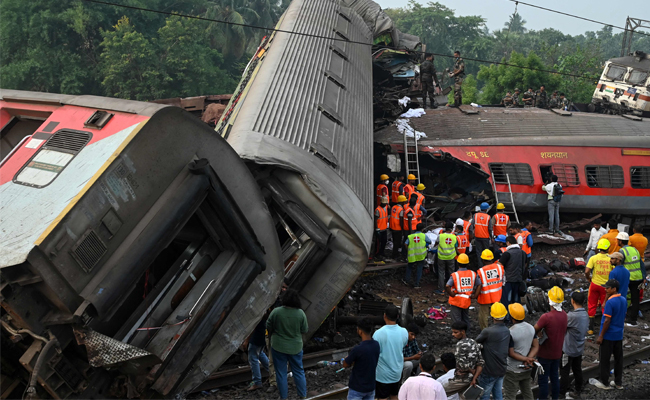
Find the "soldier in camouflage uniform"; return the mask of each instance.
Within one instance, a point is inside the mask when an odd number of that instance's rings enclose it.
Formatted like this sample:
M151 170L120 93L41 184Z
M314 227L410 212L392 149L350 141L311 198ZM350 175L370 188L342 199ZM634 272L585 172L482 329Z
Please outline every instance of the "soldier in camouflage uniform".
M462 104L462 85L465 75L464 71L465 67L464 60L460 57L460 53L458 50L454 52L455 60L453 72L449 74L450 77L454 77L455 84L454 85L454 107L460 107Z
M545 90L545 86L541 85L539 90L536 92L535 103L536 107L541 108L548 108L548 101L547 94L548 94Z
M520 105L520 90L519 88L515 88L513 96L513 107L519 107Z
M568 110L570 103L568 99L566 98L564 93L560 93L560 97L558 101L560 110L561 109L566 109Z
M535 94L532 90L532 88L528 88L528 91L523 94L522 97L522 101L524 102L524 106L533 106L534 104Z
M424 61L420 67L420 78L422 89L423 108L426 108L426 98L428 94L431 104L431 108L437 108L437 104L434 95L435 87L436 86L440 87L435 67L433 61L433 55L427 53ZM435 86L434 85L435 80Z
M467 324L462 321L457 321L452 324L452 336L458 341L456 345L455 355L456 359L456 368L454 377L444 384L444 388L447 396L463 392L471 385L475 385L482 371L484 363L479 345L472 339L466 337Z
M559 104L558 93L557 91L554 91L548 103L549 108L555 109L559 108Z
M512 95L510 91L507 91L506 96L502 98L501 105L503 105L508 108L512 107L513 105L513 99Z

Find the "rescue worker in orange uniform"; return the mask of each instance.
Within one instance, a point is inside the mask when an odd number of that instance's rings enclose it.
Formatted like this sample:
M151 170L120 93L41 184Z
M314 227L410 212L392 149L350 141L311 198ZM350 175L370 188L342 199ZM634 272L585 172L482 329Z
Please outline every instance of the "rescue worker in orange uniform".
M517 227L517 233L515 236L522 249L526 254L527 257L526 262L526 266L529 266L532 254L533 238L530 232L532 225L530 221L524 221L523 228Z
M459 268L456 272L452 273L445 287L446 291L449 296L448 302L450 303L452 323L459 321L464 321L467 325L467 332L470 331L471 324L469 316L469 308L471 304L471 297L475 289L477 282L475 272L467 269L470 260L466 254L460 254L457 261Z
M404 210L403 217L402 232L403 230L404 235L409 235L415 232L418 222L418 214L414 209L417 199L414 197L412 197L410 202L409 202L403 206Z
M478 318L481 329L488 328L488 319L492 304L500 302L502 293L502 288L505 283L505 276L503 267L497 262L484 266L477 271L477 281L478 283L472 297L478 300L479 306L479 313ZM480 257L487 262L494 261L493 253L489 250L484 250Z
M509 216L505 214L505 205L502 203L497 203L497 213L492 217L492 221L493 231L494 236L502 235L506 236L508 233L508 229L510 226L510 220Z
M402 176L398 176L392 184L391 187L391 202L393 205L398 204L398 198L399 196L404 194L404 177Z
M462 221L463 219L463 232L467 235L471 242L472 237L470 231L471 222L472 216L471 212L467 211L463 214Z
M457 254L468 254L469 252L470 241L468 235L463 230L463 225L456 225L455 233L457 237L458 243Z
M391 211L389 223L389 227L391 231L393 244L392 258L397 259L399 255L400 249L403 249L402 243L404 243L402 228L402 222L404 215L404 205L407 201L405 196L401 195L397 199L397 204L393 205Z
M416 179L415 175L411 174L409 174L407 178L408 183L405 185L404 190L404 194L407 198L408 199L410 198L410 194L414 192L415 191Z
M616 238L619 233L618 229L618 223L616 219L610 219L608 222L608 227L609 231L600 238L603 239L607 239L611 244L608 250L608 254L611 254L615 252L619 251L620 247Z
M470 229L470 234L473 234L474 238L474 246L476 250L476 254L482 254L483 250L490 248L493 235L493 230L491 218L487 213L489 205L486 201L480 204L480 211L475 213L471 221ZM479 268L484 265L483 261L480 257L478 260Z
M495 260L499 260L502 254L506 252L507 250L506 239L506 235L498 235L495 239L495 246L494 256Z
M387 234L389 223L388 195L381 197L381 204L375 208L375 249L373 257L374 260L383 260L387 239Z
M380 184L377 186L376 191L376 196L377 206L380 206L383 197L388 197L389 195L389 188L388 190L389 179L388 175L384 174L380 175Z
M411 198L416 197L417 199L414 205L411 206L416 214L416 218L418 222L424 222L427 212L424 206L425 202L425 197L422 193L426 188L424 184L421 183L416 186L415 191L409 194L408 201L411 205Z

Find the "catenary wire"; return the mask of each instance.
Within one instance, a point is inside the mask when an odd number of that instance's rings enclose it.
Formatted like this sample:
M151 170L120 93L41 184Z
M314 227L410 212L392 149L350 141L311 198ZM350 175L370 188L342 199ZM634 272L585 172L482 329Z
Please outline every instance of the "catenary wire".
M650 33L641 32L641 31L632 30L622 27L599 21L560 11L528 3L523 2L518 0L507 0L515 3L524 5L535 8L559 14L586 21L623 30L627 32L631 32L647 36L650 36Z
M203 17L191 15L151 9L99 0L81 0L85 2L117 7L166 15L224 24L244 27L268 31L276 33L283 33L322 39L345 42L353 44L358 44L368 46L372 46L376 44L351 40L343 38L330 37L313 34L259 26L248 24L231 22ZM480 59L463 57L464 60L516 68L549 73L565 76L592 80L598 78L591 76L567 73L551 70L517 65L504 62L485 60ZM436 56L448 58L456 58L452 55L425 51L408 50L413 53L428 54ZM388 46L381 46L385 49L396 50L405 50L396 47Z

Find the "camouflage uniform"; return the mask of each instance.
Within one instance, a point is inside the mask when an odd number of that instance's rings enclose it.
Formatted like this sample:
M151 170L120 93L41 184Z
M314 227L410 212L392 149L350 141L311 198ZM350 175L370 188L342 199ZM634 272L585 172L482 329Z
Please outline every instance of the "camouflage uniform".
M444 386L445 391L448 396L456 393L465 391L470 385L472 377L471 370L475 370L479 366L483 366L484 364L479 345L474 340L469 338L466 338L459 341L456 345L455 358L456 356L456 369L454 377L447 382Z
M512 95L508 93L506 96L502 98L501 104L502 104L506 107L512 107L514 103L513 104L513 99Z
M548 103L549 108L555 109L559 108L559 102L557 97L554 93Z
M462 84L465 76L464 69L465 67L464 60L460 57L455 60L453 75L455 83L454 86L454 106L459 107L462 105Z
M523 100L525 106L532 106L534 105L534 101L535 95L531 90L527 90L522 96L522 102Z
M539 90L536 93L536 107L541 108L548 108L548 104L547 93L548 92Z
M568 108L570 104L569 100L565 97L564 98L560 98L558 102L559 104L559 108L564 109L566 106L568 110Z
M512 97L513 103L513 107L519 107L520 103L520 101L519 96L520 96L518 91L515 91L515 92Z
M428 94L430 100L432 108L436 108L437 104L435 99L434 92L435 91L434 80L436 86L440 86L439 84L435 67L432 61L426 60L421 64L420 69L420 78L422 86L422 91L423 107L426 108L426 98Z

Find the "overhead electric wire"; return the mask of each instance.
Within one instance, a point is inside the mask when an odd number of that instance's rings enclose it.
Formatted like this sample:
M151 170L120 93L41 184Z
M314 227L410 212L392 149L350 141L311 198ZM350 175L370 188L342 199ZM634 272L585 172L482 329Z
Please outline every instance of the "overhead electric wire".
M619 29L626 31L644 35L650 36L650 33L647 33L629 29L611 24L591 19L568 13L548 8L528 3L523 2L518 0L507 0L517 4L521 4L535 8L555 13L590 22Z
M353 44L359 44L367 46L373 46L376 44L335 37L330 37L307 33L291 31L274 28L264 27L248 24L231 22L203 17L158 10L109 2L100 0L83 0L81 1L92 3L129 9L140 11L149 12L204 21L244 27L274 32L275 33L282 33L336 41L340 41ZM502 62L462 57L466 61L471 61L517 68L560 75L592 80L594 77L583 75L564 73L556 71L518 65ZM441 57L452 58L456 56L446 54L402 49L390 46L381 46L385 49L403 51L408 51L413 53L428 54Z

